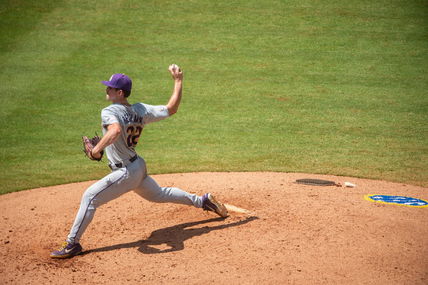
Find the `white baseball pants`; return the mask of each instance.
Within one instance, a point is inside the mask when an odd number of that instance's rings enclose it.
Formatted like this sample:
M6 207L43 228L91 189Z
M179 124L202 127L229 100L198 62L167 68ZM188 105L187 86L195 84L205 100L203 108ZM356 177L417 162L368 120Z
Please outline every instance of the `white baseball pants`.
M202 208L202 197L194 194L190 194L178 188L168 187L160 187L153 178L147 175L146 165L144 159L140 157L138 159L124 167L117 169L113 171L102 179L90 186L85 192L82 197L80 207L70 232L67 238L67 242L78 242L93 218L96 208L132 190L146 200L159 203L172 203L188 205L192 205L198 208Z

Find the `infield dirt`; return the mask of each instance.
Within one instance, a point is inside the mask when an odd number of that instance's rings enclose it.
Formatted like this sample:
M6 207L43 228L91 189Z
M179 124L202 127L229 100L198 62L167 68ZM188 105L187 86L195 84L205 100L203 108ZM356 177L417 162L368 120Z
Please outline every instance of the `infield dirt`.
M382 204L366 201L363 195L370 194L402 195L428 200L427 188L382 181L320 175L280 173L189 173L189 174L153 175L160 185L179 187L189 192L200 194L211 191L220 201L249 211L232 212L230 217L223 220L212 213L181 205L150 203L131 192L99 208L81 243L85 250L83 254L67 260L51 260L48 254L63 242L75 217L82 193L94 181L29 190L0 196L1 219L0 236L0 284L196 284L428 284L428 209ZM295 184L295 180L302 178L320 178L342 183L348 181L356 184L357 188L310 186Z

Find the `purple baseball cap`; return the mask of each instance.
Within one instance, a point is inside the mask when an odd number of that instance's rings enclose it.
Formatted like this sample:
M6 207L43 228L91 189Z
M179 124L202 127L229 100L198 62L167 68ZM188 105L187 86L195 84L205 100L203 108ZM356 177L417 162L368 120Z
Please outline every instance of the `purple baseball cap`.
M130 78L127 75L118 73L119 74L114 74L110 77L109 81L101 81L102 84L109 87L123 90L127 91L131 91L132 87L132 82Z

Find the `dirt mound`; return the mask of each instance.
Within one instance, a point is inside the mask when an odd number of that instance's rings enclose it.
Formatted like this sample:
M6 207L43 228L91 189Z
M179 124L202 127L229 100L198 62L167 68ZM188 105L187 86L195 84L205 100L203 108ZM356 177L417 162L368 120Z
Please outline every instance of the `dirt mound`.
M381 181L318 175L279 173L191 173L152 176L163 186L175 186L197 194L212 192L220 200L233 206L248 210L231 212L231 216L224 220L212 213L181 205L149 203L131 192L99 208L91 224L81 240L85 253L69 260L50 260L49 253L65 239L77 211L82 193L92 182L80 183L36 189L0 196L1 219L0 236L0 284L44 284L48 283L107 284L286 284L428 284L428 209L376 203L365 200L363 195L370 194L403 195L428 200L427 188ZM312 186L296 184L294 180L302 178L326 179L342 183L348 181L358 185L354 188L331 186Z

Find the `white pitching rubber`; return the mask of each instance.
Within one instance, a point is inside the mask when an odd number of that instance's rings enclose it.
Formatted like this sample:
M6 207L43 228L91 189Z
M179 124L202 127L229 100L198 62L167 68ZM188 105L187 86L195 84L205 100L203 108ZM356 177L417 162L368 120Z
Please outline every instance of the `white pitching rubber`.
M242 208L237 207L233 205L228 204L224 204L224 205L228 211L236 212L241 213L250 213L250 211Z

